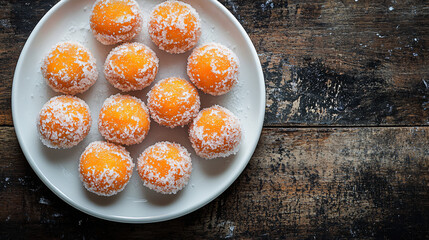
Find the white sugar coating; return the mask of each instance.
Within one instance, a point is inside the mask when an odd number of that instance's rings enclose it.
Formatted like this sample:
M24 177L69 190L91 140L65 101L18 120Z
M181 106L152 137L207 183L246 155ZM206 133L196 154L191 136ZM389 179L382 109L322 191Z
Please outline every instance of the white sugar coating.
M96 141L89 144L81 155L79 162L79 176L86 189L91 192L101 196L112 196L122 191L128 183L132 175L132 171L135 166L129 152L123 147L111 143L100 141ZM102 171L94 165L83 169L83 167L89 165L87 157L88 154L95 152L96 156L100 162L104 160L98 158L100 153L105 151L117 156L122 160L118 164L126 166L126 176L121 176L121 173L117 171L117 167L113 167L106 164L105 165ZM128 180L124 183L119 182L118 179L126 179Z
M97 0L94 4L91 11L90 22L90 27L96 39L100 42L105 45L111 45L122 42L130 40L142 31L143 23L143 19L140 8L137 2L133 0ZM108 19L108 15L100 13L103 16L100 23L94 22L94 7L99 6L101 11L104 11L104 8L109 8L109 4L113 2L123 2L129 6L132 14L125 14L117 19ZM115 25L121 26L119 30L116 32L107 33L99 32L95 29L97 25L102 25L111 20L116 20L112 23ZM133 24L131 23L136 22Z
M58 96L50 99L42 108L37 119L37 125L40 139L45 146L52 148L70 148L76 145L84 139L88 135L92 121L88 105L82 100L76 97L70 96ZM75 110L83 107L85 111L83 113ZM71 102L64 102L63 99L71 99Z
M189 138L195 151L198 156L208 159L210 159L229 156L238 152L242 134L240 120L231 112L227 109L217 105L212 106L212 107L201 110L191 125L189 131ZM203 112L210 111L210 114L219 114L219 112L223 112L229 117L222 119L226 122L221 126L221 134L211 134L201 123ZM229 147L220 152L215 152L225 147L226 144ZM196 144L201 142L201 148Z
M228 92L236 85L238 81L239 71L239 60L236 54L224 45L217 43L209 43L195 49L192 53L188 58L187 65L187 74L191 80L198 88L206 93L216 96L224 94ZM221 76L225 75L225 78L216 79L214 85L214 89L206 88L204 82L207 81L204 77L199 74L200 69L192 69L192 66L196 67L200 65L198 59L203 56L208 56L211 60L210 64L212 73ZM219 63L218 59L226 57L230 63L230 67L224 70L219 70ZM215 54L212 54L214 50Z
M180 1L166 1L156 6L150 15L149 24L149 34L151 39L160 49L170 53L177 54L186 52L196 45L201 35L201 23L199 15L191 5ZM155 13L162 7L170 7L174 4L178 4L187 10L182 13L174 11L165 18ZM189 29L184 20L193 16L196 20L194 29ZM182 36L180 40L171 39L169 31L177 31Z
M43 60L41 69L43 77L46 79L47 83L54 91L66 94L74 95L85 91L91 87L95 83L98 78L98 73L96 65L96 60L89 50L79 43L73 42L61 42L54 46ZM77 64L79 67L74 77L69 74L73 71L73 66L65 63L62 59L66 53L69 56L71 48L77 48L78 54L67 57L73 64ZM57 61L62 61L62 64L56 64L63 67L56 72L49 70L48 66L55 63ZM85 55L89 56L88 60L82 59ZM57 50L59 54L53 52Z
M137 161L137 170L145 186L157 192L165 194L175 194L182 189L188 184L192 169L191 154L183 147L180 144L168 142L159 142L147 148L139 157ZM149 157L156 161L165 161L170 167L168 173L163 176L149 163ZM180 161L165 156L172 147L178 148Z
M137 98L132 96L126 95L117 94L111 96L104 101L102 108L100 111L98 126L101 135L109 141L119 144L130 145L141 143L147 135L149 131L150 127L150 123L149 112L144 102ZM146 116L134 114L130 119L126 119L126 116L123 114L119 114L121 121L127 121L128 124L122 125L121 123L104 120L106 116L106 112L105 112L107 108L113 107L115 112L120 113L126 109L123 108L131 105L127 102L125 106L120 106L124 103L121 101L125 99L132 99L134 103L138 104L146 114ZM144 121L146 119L148 123L146 131L143 124L140 128L139 125L140 121Z
M105 62L104 67L104 73L107 79L114 87L126 92L128 91L141 90L146 87L150 85L154 80L158 71L159 64L159 60L154 52L150 48L145 45L141 43L125 43L113 49L109 54ZM132 77L135 83L131 83L129 79L126 78L125 71L130 71L129 65L133 66L134 64L130 63L131 60L127 60L125 57L131 52L136 53L141 52L142 57L147 56L148 60L147 64L141 65L138 70L138 74ZM123 61L125 61L125 64L114 64L114 62L111 58L115 56L119 57Z
M160 81L156 84L153 87L148 93L148 106L151 116L158 124L172 128L179 126L183 126L187 124L197 115L201 105L198 91L186 80L178 78L167 78ZM184 85L178 85L176 89L181 91L178 96L169 91L163 85L170 81L178 80L183 81ZM178 110L169 108L164 105L169 105L169 104L174 101L174 105L179 106ZM196 100L192 103L190 97L195 96ZM192 87L190 89L186 88L187 85ZM154 92L157 92L156 96Z

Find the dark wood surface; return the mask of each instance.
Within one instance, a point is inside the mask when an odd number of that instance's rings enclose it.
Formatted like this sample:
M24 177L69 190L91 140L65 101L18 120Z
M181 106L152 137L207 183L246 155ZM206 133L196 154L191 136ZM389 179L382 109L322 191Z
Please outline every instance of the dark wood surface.
M58 1L0 1L0 185L0 239L26 239L39 238L58 239L149 238L206 239L224 238L251 239L331 239L346 238L369 239L429 239L429 2L418 0L393 1L347 0L304 1L270 0L258 1L220 0L237 18L249 34L258 52L265 75L267 98L265 126L256 151L245 171L227 191L208 205L186 216L162 223L133 225L113 223L89 216L71 207L54 195L37 177L23 156L15 135L11 114L11 89L14 69L22 47L37 22Z

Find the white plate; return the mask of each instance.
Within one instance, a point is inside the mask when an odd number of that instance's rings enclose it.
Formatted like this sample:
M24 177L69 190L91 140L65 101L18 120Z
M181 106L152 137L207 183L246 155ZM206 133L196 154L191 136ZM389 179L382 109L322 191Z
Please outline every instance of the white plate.
M202 20L202 36L198 45L211 42L219 42L231 48L239 57L241 66L239 84L228 94L218 97L209 96L200 92L203 107L219 104L231 110L241 119L244 133L240 150L236 155L224 159L206 160L197 157L190 144L187 134L187 127L170 130L152 121L150 133L142 143L128 148L134 160L147 147L158 141L165 140L177 142L186 147L192 154L193 170L190 181L186 188L175 195L162 195L145 188L135 170L130 182L122 193L112 197L100 197L86 191L79 179L77 169L79 156L90 142L103 139L97 129L98 114L104 100L109 96L118 92L103 78L102 69L106 57L112 47L102 45L94 39L89 28L89 17L93 0L65 0L58 3L43 17L32 32L23 49L16 67L13 83L12 96L12 110L15 129L21 147L30 165L44 183L60 198L81 211L100 218L118 222L143 223L163 221L185 215L205 205L218 196L231 185L244 169L253 154L259 138L263 124L265 104L265 89L262 71L257 54L248 36L240 24L227 9L215 0L198 1L194 0L186 1L196 8ZM97 65L100 76L96 84L83 94L76 95L88 103L93 119L91 131L87 138L75 147L67 150L56 150L45 147L39 140L36 125L36 118L44 103L57 94L50 89L43 79L40 70L41 60L55 43L69 40L78 41L91 50L97 61ZM149 40L146 26L136 40L146 44L155 51L160 60L160 70L155 81L168 77L176 76L188 79L186 73L186 60L191 51L178 55L172 55L161 51ZM137 0L144 14L146 23L150 10L161 1ZM130 93L145 101L148 89Z

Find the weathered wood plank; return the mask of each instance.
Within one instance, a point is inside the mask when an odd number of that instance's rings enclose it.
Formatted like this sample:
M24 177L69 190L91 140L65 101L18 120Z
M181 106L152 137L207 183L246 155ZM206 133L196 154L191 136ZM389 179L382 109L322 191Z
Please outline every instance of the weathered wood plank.
M1 127L0 154L4 157L0 163L0 202L5 204L0 210L0 238L24 238L34 236L71 239L82 238L88 239L109 237L146 238L223 238L231 237L242 238L290 238L294 239L355 237L359 239L396 238L421 239L429 237L429 152L427 145L429 137L429 127L377 128L340 128L292 129L276 128L264 130L257 149L247 168L235 183L221 196L200 210L178 219L157 224L133 225L111 223L85 215L64 203L46 188L32 171L19 151L12 127Z
M225 0L221 2L231 10L247 30L259 54L266 79L267 95L267 112L265 122L266 126L293 125L389 125L427 124L429 120L428 106L429 84L428 52L429 46L429 3L425 1L398 1L312 0L303 2L294 0L263 1Z
M324 0L298 1L275 0L266 1L222 0L221 2L238 18L248 32L258 51L266 79L267 93L267 112L265 122L265 126L306 125L427 125L429 121L429 67L428 55L429 43L429 3L425 1L411 0L392 3L384 1ZM0 26L0 92L0 125L13 125L10 113L10 93L14 69L20 52L29 34L38 21L57 1L2 1L0 12L2 19Z

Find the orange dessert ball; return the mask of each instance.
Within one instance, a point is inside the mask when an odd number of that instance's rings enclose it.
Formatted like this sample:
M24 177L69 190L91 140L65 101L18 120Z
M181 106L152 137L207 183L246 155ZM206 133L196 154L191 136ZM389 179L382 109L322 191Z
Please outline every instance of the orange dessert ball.
M160 49L170 53L178 54L188 51L196 45L201 34L200 17L194 8L188 4L178 1L166 1L156 6L150 16L149 25L149 34L152 40Z
M58 96L50 99L41 109L37 122L38 128L42 142L47 146L51 148L70 148L76 145L84 139L89 134L91 123L91 117L88 105L82 100L76 97L70 96Z
M187 124L197 115L200 108L200 100L197 89L189 82L183 79L174 77L162 80L153 87L148 94L148 106L152 118L159 124L172 128L179 126L183 126Z
M204 92L215 96L224 94L231 90L234 85L238 82L239 66L239 61L235 53L223 45L215 43L210 43L194 50L188 59L187 69L187 73L190 79L196 86L198 88Z
M98 72L97 72L95 59L89 51L85 47L78 43L68 42L64 42L58 44L52 48L48 55L44 58L41 69L42 73L48 84L54 91L72 95L84 92L95 83L98 77Z
M106 78L113 86L123 91L128 91L141 90L152 83L158 71L158 65L159 61L155 53L145 45L140 43L126 43L113 49L109 54L105 62L104 71Z
M175 194L185 186L186 186L189 180L192 169L190 154L185 148L178 144L167 142L160 142L149 147L139 156L137 166L138 164L138 172L145 186L160 193L167 194Z
M99 120L98 125L101 135L109 141L119 144L130 145L141 143L147 135L150 128L150 120L148 111L144 103L138 98L126 95L117 94L112 96L105 100L99 115Z
M141 11L136 1L132 0L97 0L94 4L90 18L90 27L96 39L105 45L111 45L129 40L135 37L142 30L143 20Z
M134 165L129 153L125 148L108 142L97 141L90 143L80 157L79 166L79 170L80 178L87 190L101 196L112 196L123 190L131 178Z
M215 105L215 106L208 108L202 110L194 120L189 130L191 143L198 156L208 159L211 159L221 157L226 157L237 152L241 137L241 128L239 119L231 112L225 108Z

